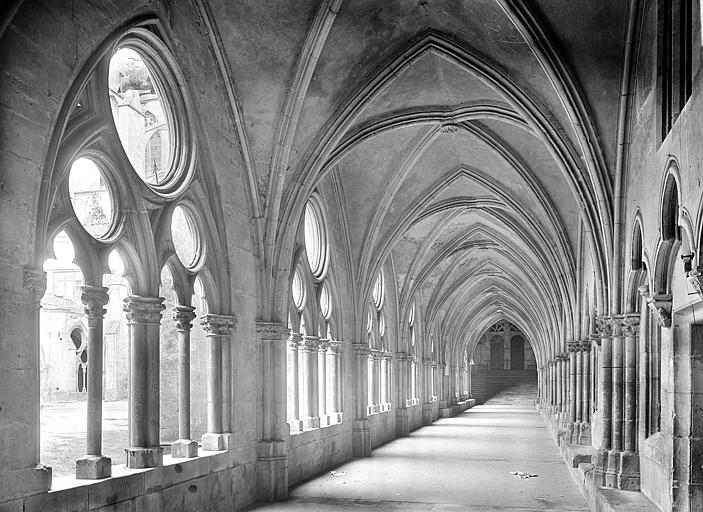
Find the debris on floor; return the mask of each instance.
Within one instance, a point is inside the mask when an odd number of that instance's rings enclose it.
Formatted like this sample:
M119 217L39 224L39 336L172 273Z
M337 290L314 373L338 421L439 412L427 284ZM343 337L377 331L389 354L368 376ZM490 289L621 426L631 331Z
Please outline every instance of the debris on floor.
M517 476L522 479L533 478L539 476L536 474L532 474L520 471L511 471L510 474Z
M338 477L347 476L348 474L347 472L343 471L332 471L329 473L333 476Z

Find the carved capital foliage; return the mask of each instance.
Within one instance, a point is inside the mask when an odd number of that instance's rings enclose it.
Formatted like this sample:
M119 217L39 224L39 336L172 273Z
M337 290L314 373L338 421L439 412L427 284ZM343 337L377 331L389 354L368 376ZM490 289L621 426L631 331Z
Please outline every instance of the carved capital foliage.
M262 341L266 340L271 341L280 341L288 338L290 334L290 329L282 323L276 322L268 322L258 321L256 324L256 331Z
M318 346L318 351L324 352L328 351L327 350L330 346L330 340L328 339L319 339Z
M623 315L622 321L623 327L623 332L626 337L633 337L637 335L639 331L640 315L639 313L629 314Z
M30 294L37 302L41 300L46 290L47 281L46 280L46 273L42 270L29 267L23 267L23 289Z
M423 364L426 365L430 365L432 364L432 360L428 358L423 358L422 361Z
M609 324L611 328L611 334L613 337L622 336L623 334L623 315L612 315L610 318Z
M80 288L81 292L81 300L85 307L85 312L89 319L102 319L106 313L104 306L108 304L109 300L109 289L104 287L83 286Z
M672 296L669 294L652 294L647 300L648 306L657 320L657 322L661 327L670 328L672 324L672 318L671 314L672 308Z
M233 315L227 315L209 314L202 317L201 324L208 335L229 336L236 328L237 317Z
M175 321L177 330L179 331L186 332L191 330L193 321L196 317L195 308L191 306L178 305L173 308L173 320Z
M610 317L602 315L599 315L596 320L597 329L599 334L604 337L608 337L612 336L612 327L610 321Z
M696 270L688 272L687 278L689 282L692 286L698 295L703 299L703 267L699 266Z
M369 355L371 350L370 349L368 345L364 343L355 343L352 345L354 351L357 356L361 357L365 357Z
M340 353L342 352L343 346L343 342L340 340L330 340L329 343L329 347L331 352L335 354Z
M575 353L581 350L581 342L579 341L571 341L567 343L567 351L570 353Z
M288 338L287 342L289 347L296 350L301 343L302 341L302 335L299 333L291 332Z
M162 312L165 308L164 302L164 298L158 297L150 297L128 296L124 301L123 309L126 313L127 320L131 323L150 324L160 324Z
M299 346L299 350L306 351L317 351L320 341L319 337L315 336L311 336L303 335Z
M582 352L589 353L593 342L593 338L588 339L587 337L587 339L581 340L581 347L580 347Z

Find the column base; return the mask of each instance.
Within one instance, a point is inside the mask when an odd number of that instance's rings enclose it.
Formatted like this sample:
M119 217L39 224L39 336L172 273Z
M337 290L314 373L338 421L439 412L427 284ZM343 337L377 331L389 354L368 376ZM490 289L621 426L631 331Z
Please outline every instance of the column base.
M640 487L639 458L638 453L634 452L621 452L617 478L617 487L622 490L639 491Z
M286 443L283 441L263 441L259 443L256 467L257 475L257 498L261 501L269 501L267 502L287 500L288 495L288 460Z
M171 456L174 458L190 458L197 457L198 453L198 446L196 441L188 439L179 439L172 443L171 448Z
M607 469L605 475L605 486L612 488L618 488L618 476L620 463L621 453L619 450L611 450L608 452L607 463Z
M409 436L409 421L408 412L406 408L400 408L396 410L396 437L405 437Z
M318 417L308 417L302 419L303 429L304 430L314 429L320 427L320 418Z
M329 415L321 415L319 418L319 426L322 427L328 426L332 424L331 419Z
M127 461L126 465L128 468L135 469L158 467L163 465L163 449L159 446L155 447L130 447L125 449Z
M606 474L608 466L608 451L600 449L595 452L592 459L594 467L593 474L594 485L599 486L606 486Z
M592 440L591 433L591 428L589 423L581 423L580 428L578 439L578 444L587 446L591 445Z
M201 439L202 449L204 451L223 451L229 449L231 433L204 433Z
M368 419L361 420L355 420L353 427L353 456L358 457L366 457L371 455L371 436L370 427Z
M425 425L430 425L432 422L432 408L430 403L426 402L422 404L422 424Z
M76 460L76 479L93 479L91 480L107 478L111 476L111 458L103 456L87 455Z

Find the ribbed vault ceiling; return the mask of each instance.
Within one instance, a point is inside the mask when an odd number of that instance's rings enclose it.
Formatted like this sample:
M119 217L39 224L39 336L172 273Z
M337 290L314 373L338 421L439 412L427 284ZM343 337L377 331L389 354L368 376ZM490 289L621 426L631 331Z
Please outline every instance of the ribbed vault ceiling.
M248 170L266 198L266 258L272 261L287 259L280 243L300 216L305 197L325 179L341 183L358 302L362 305L381 264L391 257L395 268L402 319L412 301L422 300L426 334L441 338L457 353L476 345L481 334L494 322L506 317L522 328L533 343L538 360L573 330L577 283L575 255L581 241L580 221L596 273L606 274L612 198L610 168L613 161L626 2L569 2L538 0L528 6L508 0L440 1L396 1L258 2L239 3L209 1L242 110L246 135L242 142L251 159Z

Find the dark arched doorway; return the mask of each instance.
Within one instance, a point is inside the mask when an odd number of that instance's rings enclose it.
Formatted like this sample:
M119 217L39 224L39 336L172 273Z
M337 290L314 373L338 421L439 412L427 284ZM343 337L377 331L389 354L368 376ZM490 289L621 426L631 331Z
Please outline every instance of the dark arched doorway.
M513 336L510 341L510 349L511 353L510 366L511 370L525 370L524 343L524 338L521 336Z
M490 369L503 369L503 364L504 350L503 341L502 337L495 337L490 344Z

